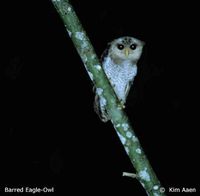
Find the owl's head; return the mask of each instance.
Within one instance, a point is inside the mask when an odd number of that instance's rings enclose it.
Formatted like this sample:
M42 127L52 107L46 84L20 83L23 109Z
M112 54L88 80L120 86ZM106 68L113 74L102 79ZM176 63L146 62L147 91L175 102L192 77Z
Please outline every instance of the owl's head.
M142 53L143 46L146 44L144 42L132 37L126 36L114 40L110 43L110 47L109 51L111 55L112 54L113 57L118 58L122 60L129 60L136 63L139 59Z

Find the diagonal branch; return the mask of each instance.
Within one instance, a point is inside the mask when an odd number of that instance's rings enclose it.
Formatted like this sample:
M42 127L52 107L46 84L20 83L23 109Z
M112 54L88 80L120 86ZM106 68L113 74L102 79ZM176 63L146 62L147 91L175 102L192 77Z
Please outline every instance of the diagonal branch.
M92 45L75 12L72 6L69 2L69 0L51 0L60 16L72 41L80 56L91 80L92 80L95 86L98 90L99 94L104 101L107 110L112 123L134 167L136 171L135 175L146 191L148 195L153 196L164 196L165 194L160 191L161 185L154 172L149 162L131 125L127 116L117 98L101 66L97 56Z

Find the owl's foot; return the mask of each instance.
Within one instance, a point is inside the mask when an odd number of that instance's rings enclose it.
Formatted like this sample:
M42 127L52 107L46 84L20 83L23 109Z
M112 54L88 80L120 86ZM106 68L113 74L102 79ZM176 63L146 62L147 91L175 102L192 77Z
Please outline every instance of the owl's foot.
M122 109L126 108L125 107L125 102L122 100L120 100L119 107Z

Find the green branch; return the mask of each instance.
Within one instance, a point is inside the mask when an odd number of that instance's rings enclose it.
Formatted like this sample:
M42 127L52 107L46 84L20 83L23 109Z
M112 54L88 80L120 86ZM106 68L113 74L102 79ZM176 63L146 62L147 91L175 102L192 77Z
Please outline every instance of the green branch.
M97 91L103 100L107 110L112 123L133 165L136 171L136 174L132 174L124 172L123 175L126 176L134 177L139 180L139 181L146 191L148 195L153 196L164 196L165 194L160 192L161 185L154 172L144 152L136 135L135 134L127 116L117 98L103 70L96 54L92 45L75 12L72 6L69 2L69 0L51 0L63 21L67 31L75 46L91 79L98 90Z

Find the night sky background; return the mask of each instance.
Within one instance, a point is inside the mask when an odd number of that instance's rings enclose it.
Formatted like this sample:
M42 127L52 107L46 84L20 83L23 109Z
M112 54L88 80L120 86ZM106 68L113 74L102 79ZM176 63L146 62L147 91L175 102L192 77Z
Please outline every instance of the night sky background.
M126 171L130 172L134 170L110 122L105 124L101 122L93 110L94 94L92 90L92 84L78 55L56 11L50 1L13 1L1 2L1 56L0 72L1 100L1 117L0 130L1 134L0 193L3 194L2 187L20 187L24 186L35 187L54 187L56 196L62 193L68 195L85 194L89 195L126 194L146 196L145 192L137 180L122 177L122 172ZM99 57L109 41L122 36L129 35L145 41L146 45L138 67L139 71L127 101L126 111L146 154L163 186L167 189L171 187L180 188L185 187L198 189L199 181L196 177L199 172L199 139L198 135L199 127L199 110L197 109L199 85L199 59L197 37L198 18L195 5L182 2L178 4L169 1L155 2L125 0L121 1L107 0L84 1L72 0L73 5ZM174 192L167 195L175 195Z

